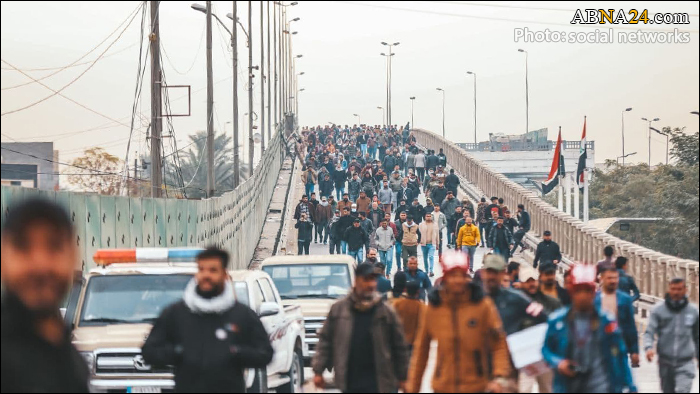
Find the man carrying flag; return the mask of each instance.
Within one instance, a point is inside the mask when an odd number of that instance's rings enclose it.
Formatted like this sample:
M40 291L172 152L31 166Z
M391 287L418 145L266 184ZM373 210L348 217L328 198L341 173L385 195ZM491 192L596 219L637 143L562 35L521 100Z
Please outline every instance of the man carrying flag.
M584 189L585 173L587 158L586 133L586 117L584 117L584 123L582 136L581 140L579 161L578 159L577 175L576 180L579 188Z
M559 177L565 175L564 159L562 149L561 128L560 126L552 164L550 172L547 180L542 183L542 189L543 195L547 194L559 185Z

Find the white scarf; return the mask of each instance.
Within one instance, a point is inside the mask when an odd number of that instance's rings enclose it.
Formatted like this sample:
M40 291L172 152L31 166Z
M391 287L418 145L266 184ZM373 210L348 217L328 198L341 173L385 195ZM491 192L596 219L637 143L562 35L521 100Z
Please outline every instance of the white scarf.
M224 290L221 295L218 296L211 299L202 298L197 292L197 284L196 279L193 278L188 284L183 295L183 300L192 313L203 314L222 314L234 306L236 301L232 284L230 281L226 281Z

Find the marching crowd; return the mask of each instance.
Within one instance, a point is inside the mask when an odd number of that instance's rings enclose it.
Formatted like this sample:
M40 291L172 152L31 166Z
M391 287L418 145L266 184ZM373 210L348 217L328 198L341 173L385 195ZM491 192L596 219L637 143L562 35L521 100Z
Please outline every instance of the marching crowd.
M627 274L627 260L607 246L598 265L576 264L565 270L561 251L547 231L536 249L534 266L509 261L530 229L530 216L520 204L514 216L502 199L482 200L476 205L457 199L458 178L446 170L447 160L443 152L421 152L409 131L395 128L340 128L336 126L304 130L296 148L305 165L303 178L307 193L295 210L300 252L308 253L310 242L328 243L330 253L346 253L356 258L355 283L348 295L333 305L320 333L312 365L314 385L325 388L324 371L333 371L335 384L342 392L420 392L432 344L437 343L437 361L431 384L433 392L531 392L536 383L540 392L573 393L638 392L631 372L645 357L648 362L657 360L662 392L690 393L700 356L698 307L689 302L685 278L669 279L666 298L652 309L640 343L633 304L640 296L633 277ZM88 392L89 370L71 342L70 328L65 325L58 311L74 279L76 258L75 230L67 213L52 201L31 200L11 209L2 227L2 392ZM173 366L177 392L244 392L244 369L265 367L274 358L274 350L257 314L235 300L227 272L229 253L210 247L197 256L198 270L182 301L167 308L158 318L141 351L145 362L156 367ZM515 355L508 339L537 326L547 329L531 365L515 368ZM490 247L479 270L472 263L477 247ZM232 328L232 343L216 339L221 326ZM437 249L443 277L434 279L433 257ZM418 246L423 250L424 271L419 269ZM426 207L416 198L425 192ZM563 273L563 286L557 282L557 274ZM397 271L391 268L395 256Z

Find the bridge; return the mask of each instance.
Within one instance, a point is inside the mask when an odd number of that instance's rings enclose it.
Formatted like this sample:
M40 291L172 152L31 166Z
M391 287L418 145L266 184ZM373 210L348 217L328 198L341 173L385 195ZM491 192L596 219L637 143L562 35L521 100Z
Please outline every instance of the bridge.
M274 254L297 253L291 216L302 192L299 182L300 163L292 157L294 139L287 139L279 131L269 144L252 177L234 190L216 198L197 200L119 197L59 191L55 192L2 185L2 220L3 224L12 204L22 199L41 197L55 201L68 211L77 230L75 242L80 252L79 270L89 270L95 266L92 255L101 248L165 247L219 245L232 253L232 269L256 268L258 262ZM499 174L455 144L428 130L414 129L418 144L425 149L444 150L450 167L461 177L460 193L475 202L484 196L502 196L508 205L524 204L532 219L532 228L524 240L533 249L545 230L551 230L565 257L559 268L562 272L576 262L593 262L598 261L605 246L612 245L616 254L629 258L630 274L635 277L642 295L639 306L641 326L649 309L663 297L668 278L684 277L689 285L691 302L698 303L698 262L666 255L617 238L590 224L585 224L546 203L535 193ZM655 367L645 362L638 375L643 391L658 391ZM531 263L533 255L525 253L517 256L523 263ZM314 254L327 253L327 248L312 244ZM477 254L477 269L484 249ZM436 275L441 277L436 261Z

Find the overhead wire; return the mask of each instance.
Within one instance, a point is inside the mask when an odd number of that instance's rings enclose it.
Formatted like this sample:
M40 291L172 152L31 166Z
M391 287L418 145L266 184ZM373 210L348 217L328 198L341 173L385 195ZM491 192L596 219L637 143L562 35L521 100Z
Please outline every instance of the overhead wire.
M75 65L97 49L112 36L118 31L120 27L126 23L133 14L137 13L142 4L134 9L112 32L99 43L82 56L71 63L65 66L56 68L54 72L46 75L36 80L31 80L17 85L6 87L1 88L0 90L9 90L25 86L36 83L39 81L49 78L67 69L75 66ZM92 62L93 63L100 59L99 58L94 60ZM91 62L87 62L83 64L89 64Z
M170 58L164 44L162 38L160 41L162 51L168 63L175 72L180 75L187 75L193 68L198 58L202 48L204 39L203 41L205 31L205 27L203 27L202 32L200 39L198 48L193 60L187 71L181 72L175 67L174 63Z
M37 72L35 71L51 71L59 69L67 69L76 67L92 63L95 59L76 63L71 65L56 67L34 68L19 68L15 69L10 67L0 67L1 70L12 71ZM131 44L114 52L106 54L102 57L103 59L117 55L130 49L138 44Z
M123 35L136 17L137 13L134 13L129 22L119 34L114 41L112 41L106 49L84 70L76 77L64 86L56 90L49 87L42 82L24 72L20 71L13 65L3 59L0 59L4 63L17 70L22 74L40 84L53 92L52 94L32 103L16 109L4 112L0 116L4 116L26 110L35 106L57 95L61 94L61 92L72 85L94 67L94 66L104 55Z

